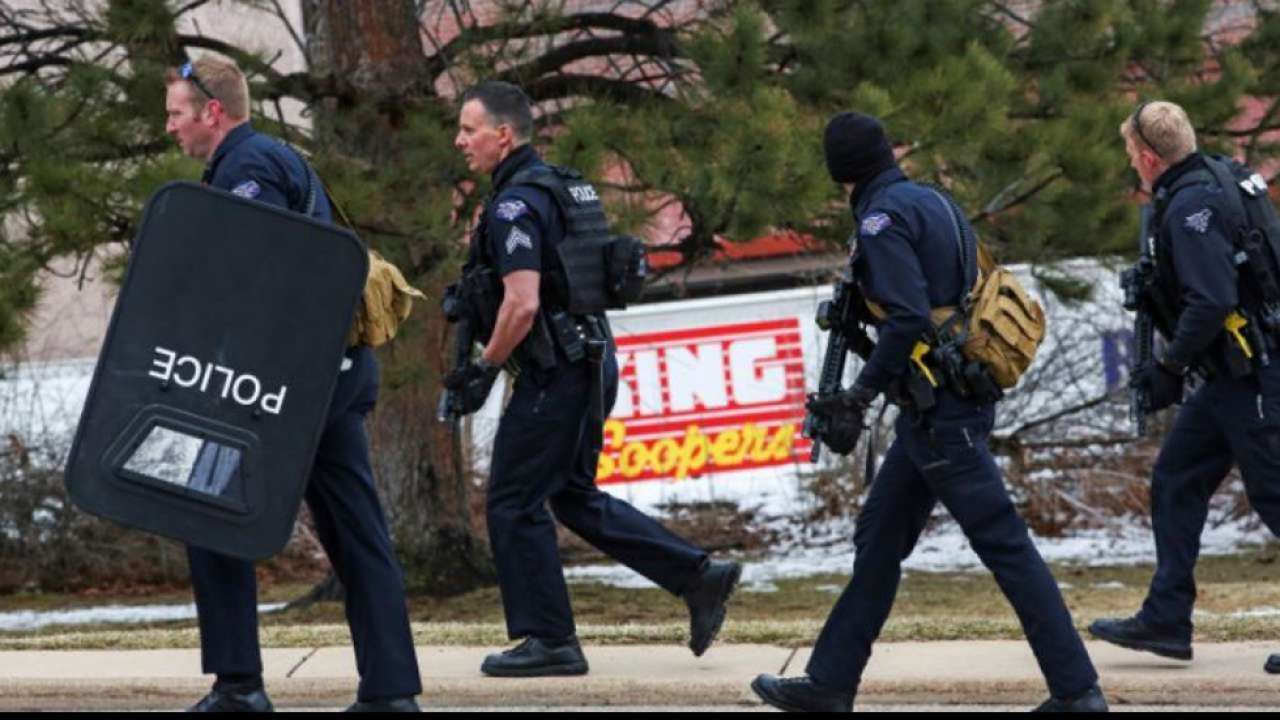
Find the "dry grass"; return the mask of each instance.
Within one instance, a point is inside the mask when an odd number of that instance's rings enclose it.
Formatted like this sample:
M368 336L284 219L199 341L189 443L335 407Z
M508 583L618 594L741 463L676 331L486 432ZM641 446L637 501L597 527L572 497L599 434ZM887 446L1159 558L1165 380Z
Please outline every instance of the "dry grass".
M905 575L896 606L883 635L886 640L1018 639L1022 635L1014 616L992 579L985 573L912 573ZM1280 617L1232 615L1263 608L1280 608L1280 572L1274 551L1265 549L1232 556L1202 558L1198 573L1200 596L1197 608L1197 640L1280 640ZM729 643L810 644L848 578L837 576L817 576L778 582L775 592L740 592L735 597L721 639ZM622 589L596 584L570 586L581 638L591 643L684 643L687 631L683 603L656 589ZM448 600L413 598L411 604L416 639L420 644L501 646L507 643L497 588L489 588ZM34 649L195 647L199 641L192 621L128 627L48 628L37 632L0 634L0 649ZM1054 567L1078 626L1083 627L1097 617L1129 614L1139 606L1150 577L1150 566L1101 568ZM262 637L264 646L314 646L350 643L340 604L325 603L300 611L277 613L263 617ZM48 595L36 597L10 596L0 600L0 609L51 609L85 605L84 599ZM264 592L263 601L284 599L305 589L299 586L275 586ZM147 602L188 602L188 594L168 593ZM95 596L90 604L101 604L109 599Z

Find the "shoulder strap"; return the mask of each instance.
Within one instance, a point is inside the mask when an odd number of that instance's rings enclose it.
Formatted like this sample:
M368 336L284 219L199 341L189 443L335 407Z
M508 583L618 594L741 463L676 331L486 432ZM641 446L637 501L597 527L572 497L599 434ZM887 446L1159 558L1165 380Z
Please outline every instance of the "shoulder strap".
M349 218L324 185L313 166L299 150L287 142L280 140L283 145L291 150L306 169L308 179L305 206L303 212L309 217L313 215L318 201L319 194L323 192L331 207L338 215L343 225L350 229L354 230L354 226Z
M962 312L967 312L970 302L971 293L978 280L976 242L969 232L965 232L965 224L960 221L959 212L953 200L949 196L928 185L924 186L942 203L950 218L954 236L956 240L960 259L962 278L961 295L959 305Z
M575 171L559 166L544 165L525 168L514 174L507 185L520 185L536 187L545 190L551 194L562 214L571 201L565 197L566 189L565 179L578 179L582 176Z
M1249 216L1244 206L1239 188L1235 177L1226 164L1214 158L1206 157L1205 161L1213 178L1221 188L1227 206L1227 210L1234 220L1234 227L1237 232L1249 224ZM1230 239L1234 243L1237 239L1234 234Z

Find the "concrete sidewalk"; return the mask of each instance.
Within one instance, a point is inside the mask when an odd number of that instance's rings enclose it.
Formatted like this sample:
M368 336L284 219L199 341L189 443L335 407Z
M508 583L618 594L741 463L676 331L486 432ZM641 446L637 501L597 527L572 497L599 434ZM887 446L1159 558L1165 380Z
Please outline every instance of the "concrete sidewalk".
M421 699L426 706L505 706L660 705L713 706L756 703L747 685L757 673L802 673L809 651L765 646L715 646L703 659L695 659L683 648L668 646L587 646L591 673L586 677L518 680L482 678L477 668L490 648L429 647L418 650L426 689ZM37 709L178 709L194 701L208 689L211 680L200 673L198 650L148 651L0 651L0 710ZM1005 640L878 644L858 700L874 704L1008 704L1034 706L1047 696L1033 656L1025 643ZM1112 704L1275 705L1280 701L1280 678L1261 671L1266 655L1278 649L1271 643L1197 644L1195 662L1170 661L1093 642L1088 648L1101 673L1103 686ZM356 677L353 654L349 647L263 650L268 689L277 706L340 707L352 701Z

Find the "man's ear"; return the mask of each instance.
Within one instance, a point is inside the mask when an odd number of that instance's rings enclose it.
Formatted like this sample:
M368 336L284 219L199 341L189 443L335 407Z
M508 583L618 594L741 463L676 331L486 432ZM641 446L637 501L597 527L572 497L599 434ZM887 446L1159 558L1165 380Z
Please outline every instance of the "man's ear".
M513 129L511 125L506 123L502 123L498 127L502 142L503 141L508 149L514 149L518 143Z
M216 126L221 124L221 120L225 115L221 102L215 99L210 99L204 105L201 110L201 114L207 118L206 123L211 126Z

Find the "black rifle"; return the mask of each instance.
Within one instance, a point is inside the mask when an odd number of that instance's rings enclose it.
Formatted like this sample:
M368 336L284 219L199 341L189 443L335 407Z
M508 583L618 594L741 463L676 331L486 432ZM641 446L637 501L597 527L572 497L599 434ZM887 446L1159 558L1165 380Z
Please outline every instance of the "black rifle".
M870 357L875 344L866 332L865 299L856 283L846 276L835 283L832 299L820 303L815 320L819 328L828 332L828 342L822 366L817 393L810 395L810 401L832 401L844 391L841 387L848 352L853 351L865 360ZM811 411L807 412L803 433L813 441L809 462L817 462L820 455L822 441L831 430L831 421L827 413Z
M1155 320L1152 307L1153 303L1155 270L1154 241L1150 234L1150 225L1153 212L1153 207L1149 204L1142 207L1140 218L1139 247L1140 255L1135 265L1121 274L1125 310L1135 312L1133 350L1130 366L1130 378L1134 378L1138 372L1144 371L1153 361ZM1146 435L1150 402L1147 391L1130 383L1130 419L1138 438Z
M446 288L442 301L442 311L447 321L456 326L453 364L451 370L463 371L471 361L476 339L474 326L463 296L462 282ZM456 424L462 418L461 405L462 399L459 393L446 387L440 398L437 415L438 421Z

